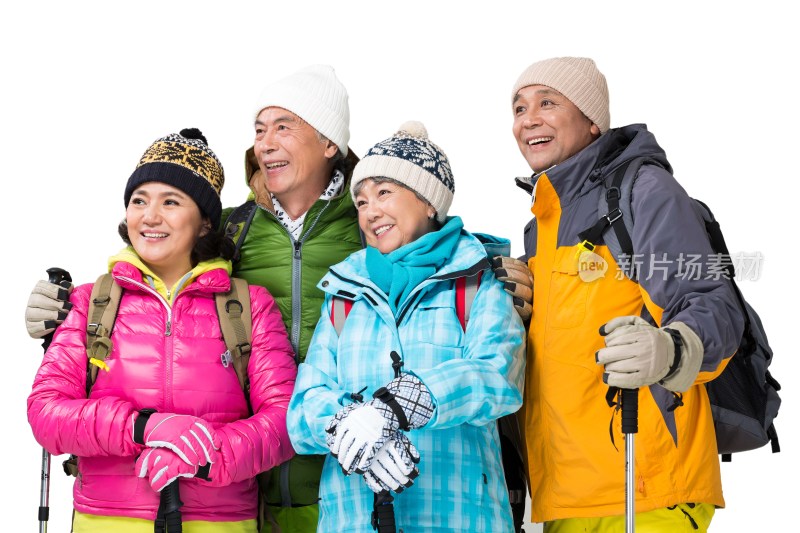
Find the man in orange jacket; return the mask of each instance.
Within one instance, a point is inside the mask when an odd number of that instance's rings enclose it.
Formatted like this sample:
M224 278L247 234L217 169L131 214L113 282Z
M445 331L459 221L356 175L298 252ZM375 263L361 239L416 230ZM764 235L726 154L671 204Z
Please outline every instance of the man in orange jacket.
M738 347L744 323L731 286L723 277L713 275L713 252L701 217L693 210L692 201L673 177L664 152L643 123L611 129L607 83L591 58L560 57L532 63L521 75L512 88L513 132L521 152L534 173L530 179L518 179L518 184L532 195L533 220L525 229L525 255L534 278L534 305L529 334L525 400L520 416L526 440L526 457L531 485L532 521L545 523L545 533L620 531L625 518L625 454L619 416L605 398L610 387L639 389L639 424L635 460L636 525L648 531L706 530L716 507L724 506L711 410L703 383L717 376ZM632 265L619 265L602 239L612 239L613 229L592 244L577 236L604 217L600 195L607 192L606 177L621 165L642 156L653 162L637 170L630 201L634 227L631 234L636 274L633 280L621 271ZM683 267L688 255L706 257L689 276Z

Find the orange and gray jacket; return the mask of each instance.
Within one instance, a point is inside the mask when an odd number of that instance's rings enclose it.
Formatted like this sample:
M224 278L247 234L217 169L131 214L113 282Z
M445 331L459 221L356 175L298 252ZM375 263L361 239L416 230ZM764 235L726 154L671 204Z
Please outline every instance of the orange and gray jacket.
M714 267L714 255L702 221L683 188L674 180L664 153L644 124L611 130L570 159L518 184L534 195L532 210L535 218L525 229L526 260L534 276L534 305L529 335L525 401L520 417L525 431L527 464L531 481L532 521L540 522L563 518L623 515L625 496L625 440L621 432L619 415L606 401L607 386L602 381L603 368L595 363L595 352L605 346L598 328L616 316L639 315L660 327L679 320L689 326L703 341L704 359L695 384L682 395L682 406L675 408L677 396L656 383L639 391L639 431L635 438L636 512L684 503L701 502L724 507L713 423L704 383L718 375L738 346L744 324L731 286ZM605 213L598 213L599 195L607 192L603 178L625 161L643 155L661 164L641 166L631 193L634 255L630 262L637 268L639 284L625 276L603 242L597 242L593 255L582 254L578 234L595 224Z

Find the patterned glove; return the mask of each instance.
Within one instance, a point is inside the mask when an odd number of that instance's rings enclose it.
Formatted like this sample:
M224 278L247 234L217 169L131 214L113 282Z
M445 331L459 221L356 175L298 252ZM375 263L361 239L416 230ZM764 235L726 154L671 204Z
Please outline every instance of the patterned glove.
M174 453L187 464L198 467L215 461L219 445L215 443L218 439L209 424L204 420L193 416L168 413L155 413L148 410L132 414L132 427L133 441L151 448L166 448Z
M384 491L392 491L399 493L413 484L413 480L418 476L419 472L416 466L420 460L420 456L417 450L404 433L398 431L376 454L374 459L368 470L364 474L365 481L371 490L376 493Z
M433 417L434 407L428 388L413 374L403 374L374 393L374 399L363 404L352 404L342 409L329 424L326 430L329 434L327 440L332 453L339 461L345 474L364 473L371 463L376 453L387 441L393 437L398 429L408 430L424 426Z
M328 447L332 452L334 456L338 456L338 444L335 452L334 447L336 440L337 431L341 422L349 416L350 412L361 405L360 403L352 403L339 410L336 414L326 426L325 430L327 434L326 437L326 443Z
M186 462L177 454L167 448L150 448L140 455L136 462L135 471L140 479L147 477L151 487L154 491L159 492L176 479L180 477L194 477L198 470L197 466Z
M504 290L513 297L514 306L520 317L527 324L530 320L532 312L533 294L533 276L527 264L517 259L504 256L495 256L492 260L492 268L497 279L504 283Z
M38 339L54 331L56 327L62 323L72 306L68 300L74 286L67 281L63 281L64 286L41 280L36 284L29 297L25 313L26 327L30 337Z

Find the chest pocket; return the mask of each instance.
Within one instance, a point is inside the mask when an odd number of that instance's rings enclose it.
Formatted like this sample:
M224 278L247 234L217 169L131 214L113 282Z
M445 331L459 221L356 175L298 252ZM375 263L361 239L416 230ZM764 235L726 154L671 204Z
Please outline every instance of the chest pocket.
M438 290L434 293L428 293L410 314L399 329L405 359L410 366L415 359L417 368L429 368L446 360L462 358L464 334L455 309L455 294L453 290Z
M576 256L576 247L561 247L556 251L552 268L550 284L550 294L548 310L548 325L554 328L563 329L576 328L582 324L586 315L588 294L590 283L585 282L579 275L578 264Z

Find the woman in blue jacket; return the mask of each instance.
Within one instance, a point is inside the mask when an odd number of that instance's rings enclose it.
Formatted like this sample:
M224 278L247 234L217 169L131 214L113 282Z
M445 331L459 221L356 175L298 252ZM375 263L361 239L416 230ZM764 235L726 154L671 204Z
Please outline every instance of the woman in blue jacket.
M429 140L423 124L409 121L396 134L373 147L357 165L352 178L352 192L368 247L333 267L318 285L327 295L305 363L301 364L287 419L292 446L301 454L328 454L320 486L320 531L373 531L373 513L381 526L393 511L398 532L512 531L512 519L502 466L496 420L521 406L524 369L524 328L508 294L492 272L483 243L464 229L460 217L446 217L455 188L447 156ZM456 288L463 281L466 289Z

